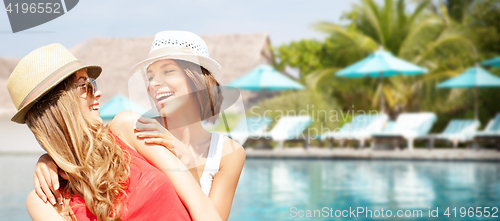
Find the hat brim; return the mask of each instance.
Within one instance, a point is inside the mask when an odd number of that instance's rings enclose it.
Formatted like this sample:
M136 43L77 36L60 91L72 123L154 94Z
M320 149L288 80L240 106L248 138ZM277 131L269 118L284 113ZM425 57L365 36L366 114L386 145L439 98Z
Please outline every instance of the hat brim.
M139 71L144 73L147 67L151 64L159 60L169 59L176 60L181 60L191 62L201 66L208 70L212 75L218 82L221 75L222 69L219 63L213 59L208 57L193 54L179 53L171 53L173 54L168 54L149 58L142 61L137 64L130 70L133 75Z
M97 65L81 65L68 70L57 80L52 83L48 86L40 93L35 96L31 101L26 104L21 108L18 111L11 119L12 121L17 123L24 124L25 122L25 117L27 113L36 102L50 91L56 86L70 76L76 72L82 69L87 68L87 72L88 76L95 79L99 77L102 71L101 67Z

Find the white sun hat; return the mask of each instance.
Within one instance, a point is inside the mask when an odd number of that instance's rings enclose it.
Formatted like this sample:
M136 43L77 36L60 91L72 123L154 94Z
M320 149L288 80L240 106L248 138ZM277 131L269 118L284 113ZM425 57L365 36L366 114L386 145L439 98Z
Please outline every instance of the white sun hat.
M192 32L184 31L163 31L156 34L147 59L140 62L130 69L132 74L138 73L145 74L148 67L156 61L166 59L173 59L191 62L199 65L208 70L217 81L219 81L222 69L219 63L209 57L208 47L202 38Z

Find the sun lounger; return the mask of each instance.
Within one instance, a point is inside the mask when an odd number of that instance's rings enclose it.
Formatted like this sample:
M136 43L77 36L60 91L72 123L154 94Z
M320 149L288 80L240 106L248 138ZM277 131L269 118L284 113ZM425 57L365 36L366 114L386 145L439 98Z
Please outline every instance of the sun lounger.
M407 142L408 149L412 150L414 141L423 139L428 140L427 135L435 122L436 122L437 118L435 114L429 112L425 113L404 113L399 115L396 121L393 126L391 131L371 134L376 144L385 140L393 141L397 147L400 140L406 140Z
M246 117L245 119L241 120L239 124L232 130L231 130L229 134L231 138L243 146L246 143L247 139L258 139L266 136L267 130L269 125L273 120L269 117L261 118L263 117ZM227 131L222 133L228 136Z
M392 132L393 129L395 124L395 121L388 121L383 130L384 133L391 132Z
M332 144L334 140L338 140L341 147L343 144L343 142L350 140L355 140L359 142L359 147L362 148L365 146L365 142L371 139L371 134L381 132L388 119L388 116L384 114L379 114L375 115L356 115L350 123L344 125L338 132L334 132L326 133L322 136L322 140L329 140Z
M339 141L339 146L342 147L344 142L344 137L348 137L350 128L351 127L351 123L350 122L348 123L344 123L341 128L335 131L327 132L321 135L321 141L329 141L329 147L331 147L335 144L334 143L335 140Z
M430 148L433 148L434 145L434 141L440 140L444 140L452 143L453 148L457 148L458 144L461 143L471 142L474 134L477 130L480 125L479 121L472 120L456 119L452 119L448 124L444 131L442 133L430 136L432 140L431 143Z
M384 127L382 132L385 133L387 133L392 132L395 122L396 121L388 121ZM375 149L375 142L371 142L371 149Z
M272 130L265 136L260 137L261 141L263 139L267 140L271 139L278 142L281 149L284 147L285 142L296 142L298 141L303 142L304 148L308 148L307 147L309 140L308 135L304 135L303 132L312 122L311 118L308 116L283 116L276 124Z
M496 117L494 119L490 120L488 124L484 130L475 133L473 138L474 140L474 147L479 148L481 143L492 143L496 145L498 150L500 150L500 113L497 113Z

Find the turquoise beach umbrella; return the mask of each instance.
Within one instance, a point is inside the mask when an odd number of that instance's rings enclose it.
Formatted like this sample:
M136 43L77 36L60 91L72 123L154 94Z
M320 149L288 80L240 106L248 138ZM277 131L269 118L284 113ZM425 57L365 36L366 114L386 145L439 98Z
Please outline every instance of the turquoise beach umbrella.
M383 85L383 78L392 76L400 74L407 75L416 75L426 73L429 71L426 69L396 57L389 52L385 51L381 48L377 51L369 55L368 57L349 66L336 73L336 76L343 77L351 78L355 78L372 77L380 79L379 83L382 89ZM381 98L380 100L381 104L382 112L384 112L384 106L383 93L381 93Z
M474 114L476 121L478 118L478 108L477 87L500 87L500 78L479 67L477 64L476 66L468 69L463 73L458 76L443 82L437 85L437 88L474 88L475 106L475 114Z
M400 74L409 75L416 75L424 73L427 73L427 69L421 67L413 64L404 60L398 58L394 56L389 52L379 49L379 50L371 54L366 58L336 73L336 76L352 78L373 77L388 77Z
M140 113L145 113L147 110L143 107L130 101L128 98L121 95L117 95L110 100L103 106L99 109L100 115L102 119L112 119L119 113L126 110L131 110ZM145 116L148 117L152 117L150 116Z
M294 90L302 90L306 88L304 86L294 81L282 74L276 70L271 66L263 64L258 66L248 73L232 82L227 85L228 86L236 88L243 90L256 91L271 91ZM263 116L264 114L265 108L264 106L262 109Z
M269 65L260 65L248 73L232 82L227 85L228 86L244 90L255 91L270 91L293 90L300 90L305 89L305 87L282 74Z
M487 66L496 67L500 67L500 57L498 57L482 62L481 63L482 65Z
M488 87L500 87L500 78L492 74L478 66L476 66L466 70L465 72L453 78L441 83L436 87L440 88L465 88Z

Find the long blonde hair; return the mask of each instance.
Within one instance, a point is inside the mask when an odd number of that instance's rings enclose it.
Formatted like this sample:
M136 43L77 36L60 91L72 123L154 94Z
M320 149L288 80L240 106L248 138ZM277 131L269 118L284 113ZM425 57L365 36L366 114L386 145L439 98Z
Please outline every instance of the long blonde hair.
M65 208L69 211L69 200L73 194L78 194L83 198L88 209L100 220L121 220L122 203L128 183L129 171L129 155L116 145L107 128L100 122L90 117L86 117L80 109L79 96L78 91L73 82L74 75L61 83L53 89L32 107L26 116L26 122L40 144L52 158L55 162L68 176L68 184L63 191L65 199ZM74 213L70 210L71 217L75 218Z

